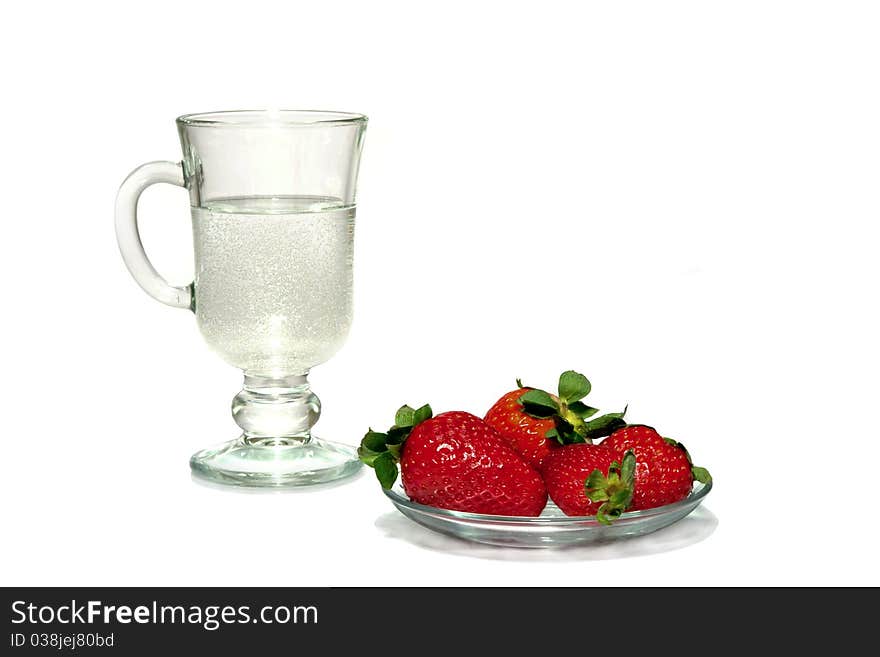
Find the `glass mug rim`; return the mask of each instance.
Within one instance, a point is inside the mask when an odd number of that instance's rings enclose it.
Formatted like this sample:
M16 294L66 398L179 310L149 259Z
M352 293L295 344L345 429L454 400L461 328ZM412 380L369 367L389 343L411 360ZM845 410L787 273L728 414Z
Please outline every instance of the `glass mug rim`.
M176 122L179 126L186 127L237 128L270 126L275 127L280 126L294 128L327 127L366 124L368 119L366 115L352 112L313 110L263 109L261 110L228 110L208 112L190 113L177 117Z

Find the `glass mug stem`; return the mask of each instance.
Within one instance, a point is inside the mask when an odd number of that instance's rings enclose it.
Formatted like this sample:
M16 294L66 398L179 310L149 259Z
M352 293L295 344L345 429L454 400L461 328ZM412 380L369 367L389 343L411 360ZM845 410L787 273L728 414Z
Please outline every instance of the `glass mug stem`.
M305 445L311 440L311 429L319 418L321 406L318 397L312 392L306 374L273 377L245 374L243 389L233 398L232 411L234 420L243 431L243 440L252 445L276 446L283 445Z

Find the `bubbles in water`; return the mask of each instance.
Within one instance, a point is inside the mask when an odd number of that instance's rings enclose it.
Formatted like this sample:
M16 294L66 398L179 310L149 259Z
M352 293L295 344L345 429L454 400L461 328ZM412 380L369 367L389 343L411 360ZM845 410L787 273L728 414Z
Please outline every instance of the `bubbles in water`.
M210 203L208 208L192 208L195 252L195 301L197 321L206 342L230 364L253 373L272 375L300 372L327 360L342 346L350 327L352 312L352 263L355 208L333 199L319 197L251 198L225 199Z

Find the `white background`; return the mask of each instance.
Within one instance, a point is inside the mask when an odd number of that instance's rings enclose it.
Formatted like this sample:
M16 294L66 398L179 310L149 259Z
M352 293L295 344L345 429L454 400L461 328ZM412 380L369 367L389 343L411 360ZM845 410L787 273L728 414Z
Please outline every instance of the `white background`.
M880 204L880 14L870 2L385 3L152 2L148 3L12 3L0 20L3 222L0 240L3 316L0 585L364 585L877 584L878 397L877 226ZM385 426L402 402L481 413L519 377L550 387L562 369L580 369L593 380L592 403L611 410L630 404L630 416L680 439L715 476L716 487L699 513L654 536L615 545L542 553L474 546L430 533L395 513L369 472L343 487L287 494L245 494L193 484L186 461L194 450L236 436L228 405L241 376L207 349L189 312L163 307L143 294L126 272L115 245L112 211L117 185L140 162L180 157L173 118L187 112L253 107L316 108L365 112L370 118L360 178L356 254L356 322L344 350L311 375L324 407L318 434L355 445L369 425ZM144 243L158 269L176 285L189 282L193 267L186 193L160 185L145 192L140 206Z

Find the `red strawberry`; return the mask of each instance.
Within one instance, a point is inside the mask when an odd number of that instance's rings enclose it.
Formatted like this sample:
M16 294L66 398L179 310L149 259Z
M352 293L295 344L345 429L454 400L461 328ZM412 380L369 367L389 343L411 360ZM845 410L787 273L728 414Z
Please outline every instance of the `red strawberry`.
M541 390L525 387L518 381L519 389L506 393L490 408L484 420L497 431L505 441L534 467L539 468L546 457L561 444L591 442L593 438L609 435L612 431L625 425L622 413L614 413L586 421L599 410L588 406L581 401L590 391L592 385L586 377L574 371L566 371L560 376L557 396Z
M567 445L554 451L545 459L542 473L550 498L566 515L573 516L597 515L597 520L607 525L628 508L633 494L633 472L636 461L631 453L626 454L621 466L614 451L603 446L583 443Z
M706 469L693 467L689 455L682 445L671 439L664 438L653 428L643 425L630 425L615 432L600 444L610 449L618 457L628 450L635 454L636 464L632 510L646 509L667 505L687 497L691 490L694 479L707 484L711 477Z
M359 453L362 461L373 467L383 488L390 488L396 479L399 461L403 488L412 500L421 504L465 512L513 516L538 516L546 505L547 495L541 476L501 439L495 431L481 419L469 413L454 410L431 418L431 409L427 405L415 410L405 405L397 413L395 424L386 434L369 431L363 439Z
M531 388L520 388L504 394L490 409L485 417L485 422L495 429L502 438L533 467L539 468L551 451L561 446L555 438L548 438L547 434L556 429L556 422L551 418L538 418L528 415L524 410L520 398Z

